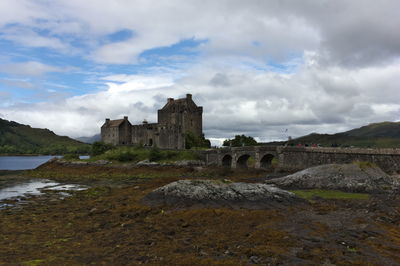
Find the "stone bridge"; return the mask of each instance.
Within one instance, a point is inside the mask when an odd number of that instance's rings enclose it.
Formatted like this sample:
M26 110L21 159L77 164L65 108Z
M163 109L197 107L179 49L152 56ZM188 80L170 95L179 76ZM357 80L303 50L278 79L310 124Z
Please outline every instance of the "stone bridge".
M387 172L400 172L400 149L377 149L355 148L336 148L314 147L295 147L273 146L251 146L245 147L224 148L207 150L202 152L207 165L223 166L234 168L246 168L250 167L267 169L270 168L275 168L292 171L299 170L318 165L332 163L350 163L356 161L366 161L374 163Z

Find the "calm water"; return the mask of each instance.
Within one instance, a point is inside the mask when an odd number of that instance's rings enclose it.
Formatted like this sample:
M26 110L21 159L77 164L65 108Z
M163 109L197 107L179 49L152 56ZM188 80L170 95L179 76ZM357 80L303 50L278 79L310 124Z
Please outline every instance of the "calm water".
M0 170L20 170L33 169L46 162L52 158L55 157L61 157L59 156L0 156Z
M0 170L20 170L33 169L46 162L52 158L57 157L57 158L61 158L63 156L0 156ZM91 156L80 156L80 159L87 159Z
M35 195L39 195L43 194L43 190L52 190L58 192L60 199L70 195L66 192L71 191L85 190L89 187L77 184L61 184L50 180L44 179L37 179L35 180L31 180L28 182L23 183L14 185L1 189L0 190L0 209L9 206L13 206L6 203L2 203L3 199L4 200L23 197Z

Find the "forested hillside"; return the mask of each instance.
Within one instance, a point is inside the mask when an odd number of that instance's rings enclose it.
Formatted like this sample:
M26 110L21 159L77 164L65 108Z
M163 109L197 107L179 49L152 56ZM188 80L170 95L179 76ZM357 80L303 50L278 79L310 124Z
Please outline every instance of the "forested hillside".
M309 135L294 139L290 142L293 144L319 144L323 146L344 146L365 147L388 148L400 148L400 122L382 122L380 123L375 123L345 132L333 134L321 134L313 133Z
M87 153L90 149L90 145L85 144L65 136L59 136L47 129L43 129L33 128L27 125L24 125L11 121L0 119L0 154L54 154L77 153Z

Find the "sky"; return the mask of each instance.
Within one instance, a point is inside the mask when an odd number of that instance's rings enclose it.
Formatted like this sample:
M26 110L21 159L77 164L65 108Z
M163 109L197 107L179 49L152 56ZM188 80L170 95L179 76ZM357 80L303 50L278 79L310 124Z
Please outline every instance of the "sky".
M381 121L400 121L400 15L400 2L396 0L304 0L300 1L288 0L157 0L0 0L0 118L51 130L57 134L78 137L98 134L105 118L117 119L127 115L131 123L136 124L146 119L155 123L158 109L162 108L168 98L180 98L191 92L195 102L203 108L203 132L215 145L238 134L250 135L261 141L283 140L313 133L334 133Z

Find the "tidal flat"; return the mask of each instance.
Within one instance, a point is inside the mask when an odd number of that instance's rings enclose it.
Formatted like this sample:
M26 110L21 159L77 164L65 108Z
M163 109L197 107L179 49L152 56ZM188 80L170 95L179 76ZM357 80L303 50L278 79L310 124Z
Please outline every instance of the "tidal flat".
M60 198L50 191L45 196L37 195L26 198L23 206L8 206L0 211L0 264L45 265L85 265L89 264L124 265L150 264L155 265L200 265L299 264L373 265L400 265L400 197L397 193L371 194L367 197L334 198L312 197L307 199L305 204L255 210L236 208L180 208L173 206L147 206L140 200L150 192L171 182L183 179L206 179L253 183L264 182L272 174L261 170L188 167L121 167L82 165L65 165L49 162L34 170L18 173L20 181L36 178L46 179L63 184L77 184L89 187L85 190L71 191L71 196ZM2 175L3 182L10 175Z

